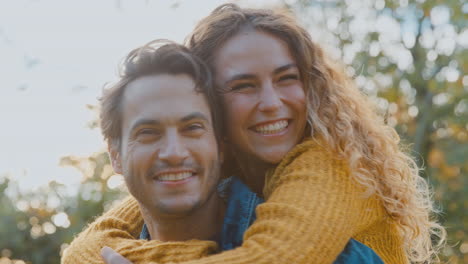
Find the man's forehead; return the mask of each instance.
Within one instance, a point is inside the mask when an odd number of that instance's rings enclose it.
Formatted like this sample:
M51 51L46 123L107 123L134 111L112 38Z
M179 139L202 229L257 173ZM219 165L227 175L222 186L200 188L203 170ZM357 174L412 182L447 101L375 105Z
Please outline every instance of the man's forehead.
M192 77L186 74L154 74L139 77L129 82L125 90L124 97L130 100L139 96L145 97L149 96L160 97L166 97L188 95L204 96L196 91L196 86Z
M124 96L123 109L124 115L133 120L138 119L156 119L162 122L165 120L178 121L182 121L188 117L199 117L203 116L208 122L210 115L210 109L204 95L195 90L195 84L192 78L186 74L174 75L165 74L163 75L153 75L141 77L129 83ZM199 114L193 115L195 113Z

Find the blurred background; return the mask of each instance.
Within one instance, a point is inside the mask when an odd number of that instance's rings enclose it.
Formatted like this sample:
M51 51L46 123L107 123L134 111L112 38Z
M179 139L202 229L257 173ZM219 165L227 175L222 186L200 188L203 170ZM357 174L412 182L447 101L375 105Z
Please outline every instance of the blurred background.
M224 1L200 1L112 0L98 1L20 0L14 1L0 0L0 264L17 263L59 263L61 253L85 225L126 194L122 177L113 173L97 123L97 99L105 82L116 81L117 64L130 50L156 38L165 38L181 42L199 20ZM439 255L445 263L468 263L468 74L468 3L463 0L365 0L265 1L233 1L245 7L282 7L290 9L310 32L313 39L324 47L334 58L344 61L348 75L354 77L361 90L374 99L378 109L389 125L394 126L422 168L421 174L431 183L436 204L441 210L440 218L448 232L448 245Z

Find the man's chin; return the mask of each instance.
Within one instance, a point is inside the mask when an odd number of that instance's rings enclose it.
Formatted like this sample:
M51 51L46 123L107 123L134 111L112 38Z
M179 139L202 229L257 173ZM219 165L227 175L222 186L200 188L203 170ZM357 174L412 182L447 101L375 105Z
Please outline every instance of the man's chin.
M159 203L156 207L158 213L159 212L163 215L174 217L182 217L190 215L199 208L199 203L197 202L192 201L188 202L178 201L174 201L176 202Z

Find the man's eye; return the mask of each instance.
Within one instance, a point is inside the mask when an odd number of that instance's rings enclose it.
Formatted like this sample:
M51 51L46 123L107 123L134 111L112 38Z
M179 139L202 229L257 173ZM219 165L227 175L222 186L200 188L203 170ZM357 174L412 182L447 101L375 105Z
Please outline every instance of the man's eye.
M142 129L138 131L137 132L135 135L135 139L140 142L143 143L148 143L158 139L161 135L160 131L159 130L146 128L147 129Z
M205 130L205 126L201 123L194 123L188 125L183 128L182 133L183 133L187 136L194 137L198 137L204 134Z
M138 131L137 135L136 135L138 138L145 139L158 137L160 135L160 131L153 129L140 129L142 130Z
M187 125L187 130L193 131L201 129L205 128L204 127L202 124L196 123L197 124L192 124L188 126Z
M139 131L138 134L141 135L149 135L156 134L156 131L153 129L143 129Z
M255 86L251 83L238 83L240 84L236 84L232 86L231 87L230 91L239 91L244 90L248 88L252 88Z

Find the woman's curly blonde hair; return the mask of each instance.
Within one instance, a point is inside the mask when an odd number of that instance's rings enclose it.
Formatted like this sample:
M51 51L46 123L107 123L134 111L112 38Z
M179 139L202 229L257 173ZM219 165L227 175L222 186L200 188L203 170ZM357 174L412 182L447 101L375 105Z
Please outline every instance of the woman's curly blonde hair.
M386 125L381 117L377 115L373 105L367 97L361 93L350 78L344 73L342 66L331 61L319 46L314 43L306 30L300 26L288 12L260 9L243 9L234 4L226 4L218 7L208 16L200 21L187 41L187 45L194 53L207 62L213 72L214 57L219 47L241 30L255 29L271 34L287 43L300 71L308 99L308 121L311 135L324 139L338 155L348 161L352 177L366 188L368 195L375 194L381 199L389 215L397 222L409 260L414 263L430 263L437 260L437 253L442 246L446 236L445 229L433 218L436 211L431 200L431 193L426 182L419 174L419 169L413 158L402 150L399 137L394 129Z

